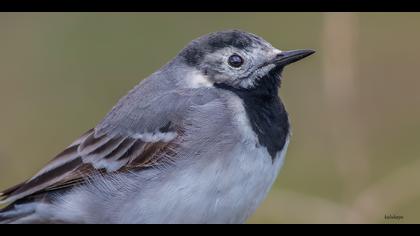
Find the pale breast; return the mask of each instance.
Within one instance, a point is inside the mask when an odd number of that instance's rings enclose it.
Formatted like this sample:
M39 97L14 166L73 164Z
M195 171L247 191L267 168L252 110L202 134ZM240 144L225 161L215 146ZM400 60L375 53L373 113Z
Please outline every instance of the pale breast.
M242 137L242 143L238 144L237 148L231 153L233 162L237 165L236 168L232 168L230 172L235 173L236 179L231 184L232 188L229 196L224 196L228 199L231 199L231 204L241 205L236 216L232 217L237 222L244 222L257 208L265 198L272 186L283 164L289 143L289 133L287 136L286 141L281 151L278 151L274 160L266 148L259 143L257 135L251 127L249 119L247 115L241 99L235 96L229 96L228 104L233 112L234 110L233 123L240 132Z

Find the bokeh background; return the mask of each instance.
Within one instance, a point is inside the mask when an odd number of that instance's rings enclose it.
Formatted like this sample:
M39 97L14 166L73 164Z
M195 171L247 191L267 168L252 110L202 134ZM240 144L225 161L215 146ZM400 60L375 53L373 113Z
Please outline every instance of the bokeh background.
M169 60L192 39L212 31L237 28L258 34L280 49L313 48L318 53L287 68L284 74L285 79L280 93L289 111L293 127L293 136L285 165L267 199L248 223L420 223L420 38L420 13L128 13L0 13L0 190L29 177L83 132L95 125L128 90ZM386 220L385 215L403 216L402 220Z

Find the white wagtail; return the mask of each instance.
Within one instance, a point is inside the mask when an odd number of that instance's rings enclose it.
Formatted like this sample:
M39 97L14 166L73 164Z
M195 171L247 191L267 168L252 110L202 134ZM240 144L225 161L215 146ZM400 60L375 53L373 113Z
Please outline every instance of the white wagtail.
M268 193L283 163L289 140L290 131L288 115L278 95L282 69L286 66L315 52L311 50L280 51L259 36L237 30L210 33L192 41L170 62L144 80L119 101L116 105L97 126L84 134L57 156L32 178L23 183L2 192L3 203L9 204L0 214L0 223L243 223L256 209Z

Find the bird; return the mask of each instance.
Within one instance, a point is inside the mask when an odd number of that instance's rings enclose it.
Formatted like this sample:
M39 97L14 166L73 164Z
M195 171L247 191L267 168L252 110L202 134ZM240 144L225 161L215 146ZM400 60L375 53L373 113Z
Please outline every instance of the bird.
M315 50L307 49L283 51L276 48L260 36L238 29L230 29L206 34L191 41L169 62L140 82L122 98L96 126L83 134L56 156L31 178L22 183L1 192L0 202L6 205L0 212L0 223L5 224L190 224L243 224L253 214L268 194L283 164L291 136L289 116L279 95L284 67L313 54Z

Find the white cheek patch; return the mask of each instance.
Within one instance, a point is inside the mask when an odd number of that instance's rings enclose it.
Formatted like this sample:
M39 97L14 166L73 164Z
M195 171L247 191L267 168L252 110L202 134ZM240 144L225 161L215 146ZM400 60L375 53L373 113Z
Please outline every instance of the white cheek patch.
M255 87L257 82L266 75L269 71L275 67L274 65L270 65L263 68L256 70L251 77L248 78L240 81L239 84L242 87L247 88L251 88Z
M210 81L208 77L200 72L200 71L195 70L187 75L186 78L186 84L188 88L194 88L213 87L214 83Z

